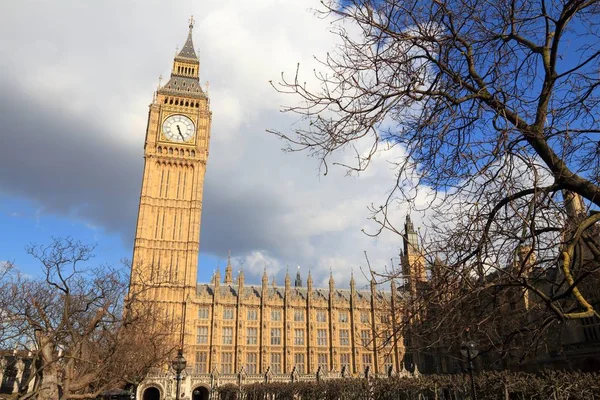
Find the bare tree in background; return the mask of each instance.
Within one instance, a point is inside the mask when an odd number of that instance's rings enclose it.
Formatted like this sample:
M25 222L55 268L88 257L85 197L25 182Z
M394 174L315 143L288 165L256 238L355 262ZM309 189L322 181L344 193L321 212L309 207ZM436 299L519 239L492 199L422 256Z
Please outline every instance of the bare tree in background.
M42 265L42 278L31 278L9 270L2 277L0 284L0 301L2 313L0 344L5 348L23 348L31 352L33 368L28 380L34 381L33 391L25 392L28 382L20 385L22 389L21 398L58 399L93 399L108 389L121 388L140 383L149 370L164 361L173 350L167 344L172 336L172 325L167 325L167 319L150 308L137 303L142 292L128 292L129 278L119 271L108 268L90 268L88 264L93 256L94 248L70 239L54 239L51 244L44 246L30 246L26 251Z
M484 337L491 349L507 355L513 345L522 350L535 346L550 326L567 321L599 317L597 279L600 256L598 229L600 198L600 125L600 2L592 1L437 0L433 1L353 0L341 2L324 0L320 14L334 18L332 31L340 44L321 61L321 69L310 78L319 85L303 84L299 68L291 80L283 74L280 82L272 84L278 91L291 94L298 103L283 110L301 115L307 124L291 133L271 131L286 141L288 151L306 151L320 160L325 171L337 153L353 150L355 164L340 164L351 171L365 171L376 153L399 146L407 156L394 160L397 174L384 204L373 206L373 219L380 229L402 234L395 211L399 202L427 215L427 242L419 249L432 267L431 280L408 307L419 322L429 343L457 342L456 333ZM503 307L521 315L508 322ZM385 277L395 278L402 272L392 269Z

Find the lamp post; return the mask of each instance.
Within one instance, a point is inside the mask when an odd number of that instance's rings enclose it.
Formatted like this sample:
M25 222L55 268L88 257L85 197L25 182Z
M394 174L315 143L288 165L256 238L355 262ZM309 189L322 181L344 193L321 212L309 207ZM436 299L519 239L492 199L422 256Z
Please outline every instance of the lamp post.
M468 368L470 376L471 381L471 385L472 399L477 400L475 385L474 380L474 367L472 361L478 354L477 344L473 341L468 341L470 342L465 342L461 343L460 350L463 356L468 359Z
M176 374L176 400L179 400L180 394L180 387L181 373L186 367L186 361L182 353L182 349L178 349L177 355L172 361L172 367Z

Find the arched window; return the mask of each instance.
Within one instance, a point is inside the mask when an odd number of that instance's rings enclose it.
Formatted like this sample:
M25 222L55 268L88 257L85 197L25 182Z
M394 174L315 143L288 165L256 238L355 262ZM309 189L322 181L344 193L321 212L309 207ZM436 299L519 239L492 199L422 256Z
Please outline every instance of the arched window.
M168 101L168 98L165 97L164 102L166 105Z
M191 156L194 157L195 157L195 150L192 150L191 152Z
M195 104L195 108L199 108L199 104L197 101Z
M162 153L162 147L158 147L157 151L158 149L158 153Z
M178 73L181 73L181 66L178 66Z
M169 154L173 154L173 149L171 148L169 148Z
M169 104L171 104L172 106L173 102L173 99L172 98L169 100Z
M185 103L186 108L187 107L189 107L189 103L187 100Z
M179 101L177 98L175 101L175 105L179 105Z
M190 155L190 151L188 150L187 149L185 153L187 153L184 155L189 156Z

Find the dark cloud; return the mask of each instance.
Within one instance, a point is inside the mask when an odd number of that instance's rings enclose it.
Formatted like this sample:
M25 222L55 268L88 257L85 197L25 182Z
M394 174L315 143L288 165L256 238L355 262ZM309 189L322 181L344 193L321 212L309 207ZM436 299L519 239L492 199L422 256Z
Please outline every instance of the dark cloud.
M76 217L101 226L108 231L119 232L127 243L132 243L142 167L142 145L137 148L122 147L108 140L102 140L106 135L102 128L79 116L70 115L58 104L41 103L34 97L22 92L20 87L11 87L4 81L4 86L11 95L0 97L0 117L2 144L0 148L0 189L4 194L22 196L30 199L42 206L44 212Z

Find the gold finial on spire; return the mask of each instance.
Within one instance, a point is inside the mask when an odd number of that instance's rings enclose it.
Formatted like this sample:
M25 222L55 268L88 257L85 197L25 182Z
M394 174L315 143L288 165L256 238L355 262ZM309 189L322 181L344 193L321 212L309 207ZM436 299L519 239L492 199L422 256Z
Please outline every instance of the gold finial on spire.
M192 14L189 20L189 28L192 29L193 29L195 22L193 15Z

